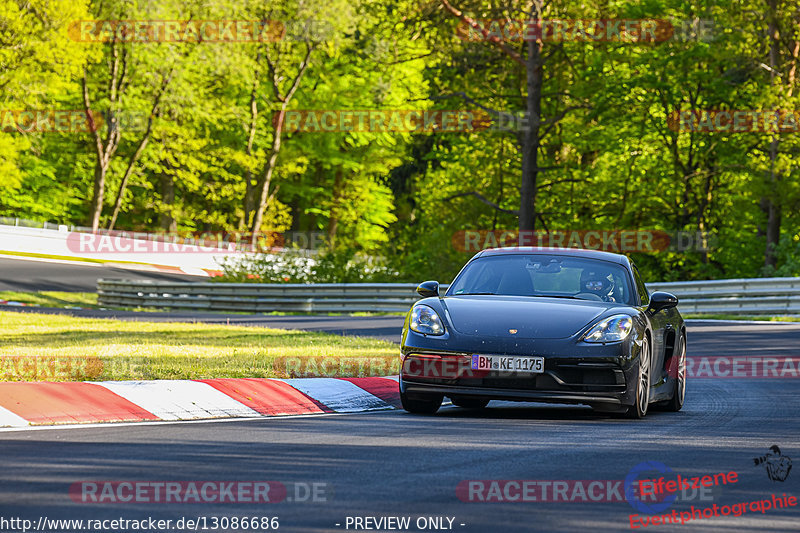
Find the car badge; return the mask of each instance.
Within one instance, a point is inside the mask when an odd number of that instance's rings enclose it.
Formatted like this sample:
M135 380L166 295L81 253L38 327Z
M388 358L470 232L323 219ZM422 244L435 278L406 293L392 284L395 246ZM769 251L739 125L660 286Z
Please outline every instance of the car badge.
M516 329L509 329L508 332L513 335L516 334L517 334L518 330Z

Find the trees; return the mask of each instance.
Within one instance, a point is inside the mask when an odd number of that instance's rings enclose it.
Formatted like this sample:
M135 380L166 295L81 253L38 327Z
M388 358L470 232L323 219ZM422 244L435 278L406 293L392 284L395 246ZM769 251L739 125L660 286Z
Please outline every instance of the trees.
M794 4L775 0L766 0L764 20L758 29L761 37L752 49L754 58L768 72L769 82L761 85L763 92L762 102L778 110L795 109L798 102L798 60L800 56L800 15ZM798 199L797 179L798 169L794 161L798 148L796 141L785 139L785 132L773 131L763 138L764 144L753 149L757 154L755 166L762 169L765 182L763 195L760 204L766 218L764 232L766 240L764 256L764 266L767 273L774 272L778 265L778 252L785 209L794 203L796 208Z
M232 4L225 0L147 3L0 0L0 87L4 110L81 109L97 119L94 131L19 132L11 119L0 134L0 214L109 228L174 231L322 232L339 258L357 252L386 257L410 279L425 275L445 278L455 272L467 255L452 244L459 231L479 229L556 230L621 229L700 232L718 243L696 251L675 250L635 258L655 279L800 273L800 192L796 135L762 128L743 132L675 127L678 112L710 110L797 110L798 12L785 0L701 1L689 7L667 0L637 3L455 0L254 1ZM459 132L303 131L286 125L285 114L301 110L438 110L481 111L476 130ZM210 39L86 42L75 38L73 21L95 19L269 22L263 37L232 41ZM627 42L545 34L526 39L506 35L502 22L540 20L575 21L652 19L673 21L679 38L656 42ZM713 42L692 36L699 21L712 21Z
M72 21L87 18L87 2L83 0L0 0L0 102L3 112L3 122L0 127L0 197L11 193L20 186L26 174L20 168L20 154L34 146L35 142L27 132L19 131L13 117L18 111L47 108L55 94L71 89L74 84L84 60L90 52L69 37L69 31Z
M254 140L259 121L258 103L259 99L267 102L269 131L271 140L259 169L259 173L253 183L250 170L246 172L245 218L249 219L251 205L253 210L250 228L254 239L262 229L266 209L275 195L273 180L281 149L284 132L284 117L312 62L313 57L324 53L321 48L335 47L338 34L351 25L350 3L337 0L326 2L324 6L313 6L301 0L287 0L268 4L262 9L258 3L248 12L258 16L260 20L280 21L284 28L283 35L279 38L266 40L251 47L252 83L248 103L250 114L247 141L247 154L252 156Z

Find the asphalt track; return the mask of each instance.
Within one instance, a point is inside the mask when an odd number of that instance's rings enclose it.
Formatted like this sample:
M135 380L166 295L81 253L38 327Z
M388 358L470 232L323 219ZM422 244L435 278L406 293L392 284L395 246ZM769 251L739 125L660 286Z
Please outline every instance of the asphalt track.
M456 494L457 485L464 480L624 480L630 470L644 461L659 461L685 477L736 471L739 482L716 489L703 500L677 501L663 513L767 499L774 493L800 496L800 473L795 469L784 482L770 481L763 466L755 466L753 460L777 444L785 455L800 460L799 378L783 379L693 379L689 383L685 408L679 413L652 412L641 422L594 415L588 408L527 404L495 403L481 413L445 407L434 417L413 416L399 411L313 417L214 422L89 427L0 432L0 517L79 519L139 519L149 517L177 520L181 517L278 516L283 531L345 531L347 516L410 516L413 523L419 516L451 516L455 532L536 531L629 531L629 515L638 512L625 502L462 502ZM67 494L71 483L88 480L145 481L280 481L292 491L293 483L324 483L325 496L315 503L290 501L268 504L225 503L93 504L74 503ZM691 323L688 334L690 358L705 355L798 355L800 325L706 323ZM698 531L798 531L800 507L697 520L684 525L652 526L645 530Z
M131 279L173 281L196 281L205 279L197 276L131 269L95 263L55 262L36 260L28 258L6 257L0 256L0 291L54 291L77 292L96 292L97 280L101 278L114 279Z
M460 482L478 480L624 480L633 467L645 461L659 461L684 477L737 471L738 482L712 491L706 498L676 502L662 513L768 499L773 494L800 495L800 472L795 468L783 482L769 480L763 466L755 466L753 460L778 444L785 456L800 458L800 379L693 379L689 383L685 408L679 413L652 412L643 421L628 421L594 414L589 408L495 402L485 411L477 413L450 407L429 418L395 411L313 417L185 423L120 425L0 432L0 531L21 531L1 519L24 518L38 523L39 519L172 519L205 517L210 528L214 517L279 517L281 531L345 531L348 517L411 517L412 532L419 517L452 517L452 530L468 532L563 531L629 531L629 516L641 513L626 502L464 502L456 494ZM219 503L73 503L68 492L72 482L93 481L277 481L285 484L293 501L267 504ZM158 313L2 307L3 311L59 313L130 320L189 321L303 329L398 340L402 317L228 315L185 312ZM689 322L689 356L800 356L800 324ZM64 265L53 265L59 274L47 273L48 264L36 262L36 271L16 272L14 290L92 290L96 277L132 277L174 279L178 276L79 266L74 274L65 274ZM684 525L650 526L647 531L798 531L800 507L691 521ZM325 484L317 502L299 502L293 492L313 483ZM29 267L33 262L0 259L0 270ZM67 525L44 531L76 531ZM48 279L67 280L46 286Z

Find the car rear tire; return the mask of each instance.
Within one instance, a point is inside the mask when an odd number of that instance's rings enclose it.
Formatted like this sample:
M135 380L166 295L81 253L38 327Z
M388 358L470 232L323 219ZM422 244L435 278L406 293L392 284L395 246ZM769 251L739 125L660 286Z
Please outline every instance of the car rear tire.
M472 398L452 398L451 396L451 401L455 406L468 409L482 409L486 407L489 403L490 399Z
M668 402L666 402L664 407L666 411L676 412L680 411L684 404L686 387L686 340L683 334L680 337L680 342L677 359L673 396Z
M405 393L401 391L400 395L402 406L407 412L415 414L433 414L437 412L441 405L443 400L443 395L417 396L410 397Z
M635 400L635 404L629 407L626 416L633 419L640 419L646 416L649 404L650 382L650 362L651 356L649 339L646 335L642 342L642 346L639 358L639 366L636 387L634 396Z

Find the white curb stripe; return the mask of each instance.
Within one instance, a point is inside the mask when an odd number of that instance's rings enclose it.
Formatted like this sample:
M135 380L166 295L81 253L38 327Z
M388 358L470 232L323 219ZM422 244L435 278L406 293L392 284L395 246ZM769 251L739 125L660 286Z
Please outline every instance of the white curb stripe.
M259 413L205 383L186 380L154 380L152 381L120 381L100 382L96 384L104 387L164 420L186 420L208 418L235 417L260 417Z
M330 378L297 378L281 380L317 401L337 412L355 412L376 409L382 409L391 408L392 406L349 381Z
M29 422L16 414L0 406L0 427L22 427L29 426Z

